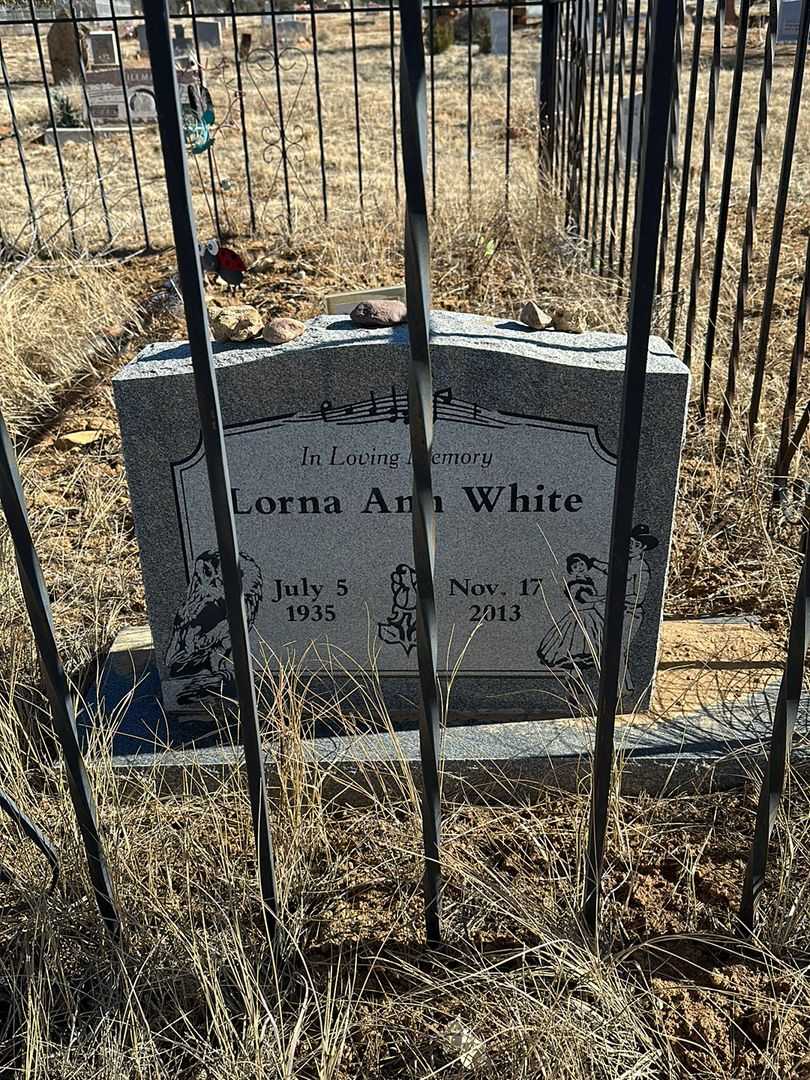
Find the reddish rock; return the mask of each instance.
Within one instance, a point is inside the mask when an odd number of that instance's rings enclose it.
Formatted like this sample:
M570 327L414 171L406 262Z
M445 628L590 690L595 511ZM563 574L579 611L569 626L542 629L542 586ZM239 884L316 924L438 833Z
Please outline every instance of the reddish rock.
M401 324L407 321L407 311L406 306L402 301L395 299L381 299L359 303L350 313L351 320L357 325L368 328L376 328L393 326Z

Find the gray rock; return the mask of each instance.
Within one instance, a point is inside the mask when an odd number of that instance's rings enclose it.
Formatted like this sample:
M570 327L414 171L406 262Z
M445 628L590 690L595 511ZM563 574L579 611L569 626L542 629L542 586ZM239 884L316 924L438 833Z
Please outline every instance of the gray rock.
M269 320L264 327L262 334L263 339L270 345L280 345L299 337L306 329L306 325L297 319L286 317L278 317Z
M213 308L209 314L210 326L214 339L219 342L245 342L257 337L261 334L264 323L261 315L257 309L250 305L235 305L227 308Z
M350 312L350 318L356 325L368 328L378 328L391 327L407 322L407 309L404 302L394 299L379 299L360 303Z
M523 306L519 315L519 320L531 328L537 330L545 330L551 327L553 321L551 316L541 309L535 301L527 301Z

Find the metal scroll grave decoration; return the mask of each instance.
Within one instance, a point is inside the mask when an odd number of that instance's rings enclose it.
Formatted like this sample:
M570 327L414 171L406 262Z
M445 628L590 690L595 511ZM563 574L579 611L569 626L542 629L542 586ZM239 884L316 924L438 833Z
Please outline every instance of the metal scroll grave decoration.
M290 206L290 179L295 178L300 194L311 202L307 184L301 174L305 159L305 130L296 118L309 67L308 55L302 49L292 46L264 47L251 50L243 62L243 71L260 101L263 111L261 131L263 161L272 167L269 189L260 210L260 222L263 223L269 202L277 195L279 176L283 181L286 207ZM269 99L267 89L275 85L275 102Z
M207 88L202 84L190 84L188 88L188 101L182 107L182 116L185 139L188 147L192 154L200 154L211 148L214 142L213 128L215 117L212 98Z

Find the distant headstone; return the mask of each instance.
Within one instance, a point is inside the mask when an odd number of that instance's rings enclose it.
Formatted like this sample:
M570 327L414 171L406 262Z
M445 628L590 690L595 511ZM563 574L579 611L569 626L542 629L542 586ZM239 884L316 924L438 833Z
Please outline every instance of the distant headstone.
M489 10L490 25L491 51L492 55L507 55L509 46L509 32L510 10L494 8Z
M116 65L118 61L118 54L116 38L114 32L109 30L94 30L89 33L88 37L92 62L95 67Z
M621 335L528 332L517 324L461 314L432 313L435 435L432 460L436 516L436 599L442 681L452 678L450 708L494 714L591 711L598 674L626 341ZM248 618L256 648L273 665L294 657L308 677L348 685L359 672L378 671L389 707L403 709L418 701L407 391L409 356L407 327L361 331L341 315L314 318L302 336L284 345L214 345ZM200 699L229 689L230 651L220 567L188 345L175 343L149 346L114 378L114 387L150 620L166 709L200 711ZM688 371L662 340L653 337L650 349L625 609L622 684L624 708L648 703L655 665L689 380Z
M249 32L242 32L239 41L239 56L241 60L247 59L252 47L252 34Z
M125 98L118 69L90 71L86 77L86 88L92 121L107 125L127 123L127 100L132 123L155 123L157 119L151 67L128 67L124 69L126 93ZM194 78L193 73L177 71L181 102L188 101L188 85Z
M47 36L47 43L52 75L52 81L56 85L80 80L82 63L87 68L89 61L89 55L87 43L88 30L86 26L62 19L52 23ZM63 11L56 14L64 14Z
M175 57L182 56L186 56L193 51L194 45L193 41L185 36L185 27L177 22L174 26L174 35L172 41L173 52Z
M222 29L219 20L196 20L196 31L197 37L200 47L213 48L221 48L222 42Z
M310 25L306 20L297 18L291 15L281 14L275 16L275 26L278 43L286 45L309 39L310 35ZM264 14L262 18L262 26L272 32L273 24L273 15Z
M630 141L630 159L632 164L638 167L640 159L641 129L643 102L643 96L640 92L633 95L632 104L633 128ZM620 111L620 127L622 135L619 145L619 156L621 164L625 166L627 156L628 134L630 119L630 100L628 96L621 100Z
M148 43L145 24L139 22L136 29L140 54L148 54Z
M779 0L777 26L777 43L798 43L800 17L802 4L800 0Z

